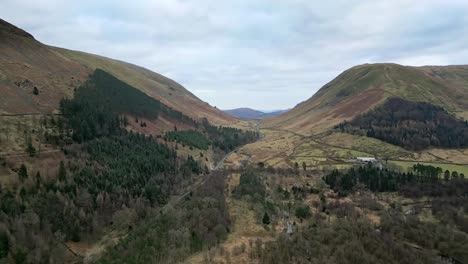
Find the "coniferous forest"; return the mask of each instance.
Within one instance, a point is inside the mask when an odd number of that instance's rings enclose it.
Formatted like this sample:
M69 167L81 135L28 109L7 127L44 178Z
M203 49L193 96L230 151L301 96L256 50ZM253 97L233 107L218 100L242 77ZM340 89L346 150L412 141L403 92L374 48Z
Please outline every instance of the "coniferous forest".
M359 184L374 192L393 192L398 191L403 193L407 196L417 197L426 196L439 196L456 195L463 196L468 188L468 181L463 173L459 174L456 172L451 176L443 178L442 169L439 167L435 167L430 165L416 164L410 172L402 172L385 169L380 169L371 165L361 166L356 169L352 168L346 171L333 170L332 172L324 176L324 181L334 190L341 195L345 195L352 192Z
M202 119L202 126L209 139L212 141L213 146L222 150L223 151L228 152L233 150L237 147L242 145L256 141L259 137L259 132L247 130L247 131L235 128L219 126L219 127L211 125L209 123L206 119Z
M468 146L468 121L463 121L456 118L448 113L441 107L425 102L412 102L396 97L389 99L382 105L350 121L339 124L336 128L342 132L361 135L379 139L386 142L411 150L421 150L429 147L452 148L460 148Z
M138 230L124 242L141 249L140 235L147 232L149 227L154 228L149 238L154 239L151 244L145 244L145 249L135 255L127 254L128 261L150 259L155 256L149 253L159 252L155 255L163 262L179 260L188 254L219 242L227 236L230 221L224 204L223 189L223 174L211 176L212 180L202 184L196 192L190 194L178 208L163 209L173 195L177 195L196 180L198 175L208 172L191 156L180 156L161 139L129 131L125 128L128 123L127 116L150 119L157 119L160 115L196 129L201 126L201 132L194 130L168 132L166 139L205 150L211 145L226 152L258 138L258 133L213 126L203 119L200 123L172 109L98 68L83 85L77 88L73 99L63 99L60 105L63 116L51 122L60 132L51 143L69 142L61 145L64 156L57 171L57 177L44 179L37 171L28 171L27 166L22 165L19 175L23 183L19 194L5 190L0 190L0 222L4 223L0 228L0 257L7 255L15 257L17 263L48 263L56 261L53 251L65 247L67 241L77 242L94 239L113 229L130 231L141 224ZM115 263L114 255L123 251L110 252L101 262ZM176 234L180 239L171 244L166 240ZM178 254L174 255L173 247L178 248Z
M131 86L100 69L96 69L94 73L90 76L89 80L76 89L73 99L63 99L60 104L61 111L67 119L70 127L73 131L73 139L80 142L92 139L96 137L119 134L122 126L128 125L127 115L146 118L154 120L161 114L180 122L195 126L196 122L183 114L168 107Z
M170 141L175 141L185 145L187 145L191 147L203 150L207 150L211 144L211 141L206 138L206 136L199 132L194 130L184 130L182 131L171 131L166 133L164 139Z

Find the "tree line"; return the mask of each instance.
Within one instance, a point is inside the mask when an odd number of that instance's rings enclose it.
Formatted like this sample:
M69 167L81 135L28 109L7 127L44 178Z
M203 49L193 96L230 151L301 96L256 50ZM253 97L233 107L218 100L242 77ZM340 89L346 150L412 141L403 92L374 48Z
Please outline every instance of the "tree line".
M402 172L386 169L381 169L370 164L365 166L361 166L357 168L351 168L345 171L334 170L323 177L324 181L335 191L344 196L350 193L358 186L363 186L374 192L393 192L398 191L409 196L419 196L423 195L438 196L442 196L449 193L459 194L464 192L468 186L468 181L464 179L464 174L452 173L454 177L441 179L443 169L429 165L417 164L413 166L413 170L409 172ZM447 170L445 174L450 174Z
M166 133L164 137L164 139L171 142L175 142L179 143L183 145L187 145L193 148L195 148L203 150L207 150L211 144L211 141L208 139L201 133L197 131L193 130L188 130L178 131L174 130L176 131L171 131Z
M154 120L161 114L176 121L188 124L192 126L197 126L197 122L178 111L172 109L144 93L100 69L96 69L86 82L76 89L73 99L63 99L60 103L60 109L66 118L70 127L73 131L73 139L80 142L103 136L118 134L122 126L126 126L128 122L126 115Z
M259 133L255 131L246 130L248 131L230 127L216 126L211 125L206 118L201 120L203 130L210 140L212 141L213 147L221 149L223 151L228 152L233 150L237 147L256 141L259 137Z
M213 126L205 119L200 122L194 120L178 111L174 110L126 83L121 81L103 70L96 69L86 82L77 88L72 99L63 99L60 103L60 109L66 118L68 127L73 131L72 138L78 142L82 142L103 136L118 135L123 127L128 125L127 115L134 116L138 121L138 118L156 119L162 114L166 117L175 121L186 124L196 129L202 127L206 136L195 130L181 131L174 131L166 133L165 138L171 141L176 140L193 147L206 150L211 143L216 147L224 151L232 151L235 147L257 140L258 132L240 130L234 128ZM141 126L146 126L146 122L141 122Z
M425 102L414 102L405 100L401 98L394 97L389 99L382 105L372 110L357 117L351 121L346 121L336 126L339 131L354 134L362 135L378 139L411 150L421 150L430 147L455 148L468 147L468 121L461 120L451 115L441 107Z

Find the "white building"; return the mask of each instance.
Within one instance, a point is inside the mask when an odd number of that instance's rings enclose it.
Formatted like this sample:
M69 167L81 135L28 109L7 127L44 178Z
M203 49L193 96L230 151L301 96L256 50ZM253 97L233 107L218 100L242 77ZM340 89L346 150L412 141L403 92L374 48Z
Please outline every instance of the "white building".
M373 163L377 161L376 158L370 157L356 157L356 160L360 162L368 163L369 162Z

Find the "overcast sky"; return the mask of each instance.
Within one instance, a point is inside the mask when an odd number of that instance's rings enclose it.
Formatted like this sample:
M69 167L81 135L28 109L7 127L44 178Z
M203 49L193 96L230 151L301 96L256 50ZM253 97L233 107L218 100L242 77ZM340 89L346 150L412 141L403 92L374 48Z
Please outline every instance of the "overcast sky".
M266 110L290 108L313 95L319 88L344 70L357 64L380 62L394 62L407 65L429 65L468 64L468 1L432 0L414 1L391 0L387 1L366 0L362 1L262 0L234 0L230 1L210 0L155 0L109 1L85 0L75 1L53 0L0 0L0 17L24 29L46 44L102 55L140 65L176 80L203 100L222 109L249 107Z

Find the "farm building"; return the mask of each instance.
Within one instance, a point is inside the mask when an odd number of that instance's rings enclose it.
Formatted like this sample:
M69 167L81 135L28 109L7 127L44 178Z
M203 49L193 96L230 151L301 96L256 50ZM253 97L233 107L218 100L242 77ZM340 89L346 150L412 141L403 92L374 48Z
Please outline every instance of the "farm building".
M373 163L377 161L376 158L370 157L356 157L356 160L360 162L368 163L369 162Z

